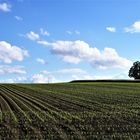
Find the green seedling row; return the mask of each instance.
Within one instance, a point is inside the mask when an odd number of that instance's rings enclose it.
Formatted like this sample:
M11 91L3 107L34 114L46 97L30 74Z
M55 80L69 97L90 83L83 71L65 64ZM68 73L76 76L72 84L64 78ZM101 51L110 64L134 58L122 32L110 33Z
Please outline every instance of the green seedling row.
M73 83L51 84L0 84L0 139L28 139L67 140L94 140L122 139L126 140L133 139L140 139L140 84L136 83L100 82L94 82L88 83Z

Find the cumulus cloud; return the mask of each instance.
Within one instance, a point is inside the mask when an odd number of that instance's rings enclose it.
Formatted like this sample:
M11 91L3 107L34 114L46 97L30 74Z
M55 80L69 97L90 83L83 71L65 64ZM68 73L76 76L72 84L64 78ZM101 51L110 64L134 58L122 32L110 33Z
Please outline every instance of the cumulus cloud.
M34 74L32 78L33 82L34 83L48 83L49 82L49 78L44 76L43 74L35 74L35 76Z
M116 28L114 27L106 27L106 30L110 32L116 32Z
M0 80L0 82L7 83L54 83L59 81L57 80L56 80L54 76L49 72L45 70L43 71L42 71L38 73L33 74L33 75L26 76L22 76L6 79L4 79ZM10 69L13 69L11 68L8 70L11 74L12 72L11 73ZM17 70L12 70L15 71ZM1 70L0 73L1 75ZM22 75L22 72L21 73Z
M39 72L41 73L34 74L31 78L31 82L36 83L52 83L56 82L56 80L54 76L49 72L44 70L44 71Z
M54 71L48 72L50 71L44 70L39 73L35 74L31 77L31 82L36 83L51 83L60 82L69 81L73 79L72 75L76 75L80 77L81 74L81 77L84 77L84 75L87 75L87 72L79 68L71 68L69 69L65 68L67 69L62 69ZM57 79L55 77L56 75Z
M25 71L23 66L14 66L4 65L0 65L0 74L26 74L26 71Z
M50 33L42 28L40 28L40 33L45 36L50 36Z
M100 56L96 58L91 58L90 62L93 67L96 67L102 69L113 68L117 68L124 69L130 67L132 64L133 63L129 60L125 58L119 56L115 49L111 48L104 48L104 50L100 52Z
M18 16L14 16L15 19L19 21L22 21L24 19L22 17Z
M26 37L29 39L34 41L39 39L40 38L38 34L32 31L30 31L30 32L26 34Z
M89 47L89 46L86 42L78 40L76 41L57 41L51 44L52 48L52 53L58 55L63 58L64 61L71 63L76 63L76 64L80 62L80 61L84 59L88 59L92 57L99 57L97 56L101 54L100 53L98 49L97 48L93 48Z
M46 61L45 60L41 58L37 58L36 61L39 63L44 65L45 63L46 65Z
M6 12L12 11L11 10L11 5L6 3L0 3L0 10Z
M137 21L133 23L130 27L126 27L125 30L125 32L136 33L140 33L140 21Z
M94 75L90 73L90 74L84 71L85 72L80 71L82 72L78 73L79 69L78 71L76 70L75 72L75 70L71 72L71 70L69 71L62 69L63 70L59 70L54 72L49 72L45 70L28 77L24 76L12 78L0 80L0 82L9 83L52 83L65 82L63 81L67 82L73 80L89 80L106 79L128 79L127 73L123 73L111 75ZM57 81L56 78L53 76L55 75L57 74ZM61 77L60 74L58 76L58 72L59 73L61 73Z
M73 56L67 55L69 56L64 56L63 58L63 62L64 61L68 63L78 64L81 60L80 58Z
M22 77L24 76L20 77L12 78L0 80L0 83L27 83L28 82L28 78L26 77Z
M82 61L86 61L88 62L95 68L105 69L110 68L116 68L125 69L131 66L132 64L132 62L126 58L119 56L119 55L115 49L111 48L104 48L103 50L99 50L99 49L95 47L91 47L88 43L85 42L80 40L72 41L67 41L59 40L54 42L50 42L43 40L38 40L37 43L45 46L50 48L52 54L55 55L59 56L64 61L68 63L77 64L81 62Z
M78 40L76 41L57 41L53 43L49 43L49 44L52 48L51 52L56 55L60 56L63 60L64 61L70 63L77 64L81 61L83 60L87 61L94 67L102 69L113 68L127 68L131 66L132 64L133 63L129 60L118 55L118 54L115 49L111 48L104 48L104 50L100 50L94 47L90 47L87 43L83 41Z
M5 63L12 63L13 60L21 61L25 58L23 57L27 57L29 55L27 50L24 50L14 45L12 45L9 43L5 41L0 41L0 61L1 61Z

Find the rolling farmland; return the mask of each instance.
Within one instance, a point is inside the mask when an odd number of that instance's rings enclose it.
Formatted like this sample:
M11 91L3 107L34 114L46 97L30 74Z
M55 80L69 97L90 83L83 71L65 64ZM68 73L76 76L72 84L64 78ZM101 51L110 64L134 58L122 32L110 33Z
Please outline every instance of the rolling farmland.
M0 138L19 139L47 139L66 140L72 139L76 140L79 139L83 140L102 139L140 139L140 83L136 83L100 82L86 83L73 83L51 84L0 84Z

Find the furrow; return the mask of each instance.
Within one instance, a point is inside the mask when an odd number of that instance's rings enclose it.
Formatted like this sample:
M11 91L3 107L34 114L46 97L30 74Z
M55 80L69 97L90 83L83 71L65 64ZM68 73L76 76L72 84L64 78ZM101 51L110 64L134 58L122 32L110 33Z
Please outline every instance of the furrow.
M75 106L76 109L78 106L78 110L81 110L81 108L83 112L83 108L85 110L89 110L93 109L92 106L85 104L84 106L83 99L84 101L86 100L79 97L71 96L66 94L64 97L64 100L61 96L62 95L62 96L65 94L56 92L55 91L45 90L46 94L44 94L45 97L49 96L49 98L43 98L41 99L45 101L45 102L49 102L49 100L47 100L51 98L55 100L52 100L51 104L53 104L53 102L59 101L57 102L61 104L62 103L66 104L67 107L67 104L70 104L70 106ZM40 96L44 93L40 91L40 94L39 92L38 97L38 98L42 98L40 97L39 96ZM29 89L33 92L36 92L35 94L37 94L37 92L36 91ZM36 96L37 96L37 95L34 95ZM57 95L61 95L59 96Z
M19 128L21 133L26 133L28 131L30 131L30 134L35 135L36 133L37 138L42 138L40 130L38 129L38 125L36 125L37 122L35 121L42 121L35 112L34 112L22 102L22 101L15 97L16 96L12 94L14 93L8 91L7 89L2 89L2 88L0 89L4 92L3 93L7 94L10 99L15 101L15 104L18 104L16 105L21 107L17 109L19 109L19 112L15 112L15 113L18 117L17 116L18 120L18 123L16 123L20 125ZM34 123L34 128L32 125L31 127L32 123ZM21 109L25 109L25 113L23 110ZM38 117L39 119L39 120L37 119ZM36 119L38 120L33 120ZM29 117L30 115L30 119ZM19 134L21 135L23 135L21 134ZM36 117L33 117L34 116ZM43 122L42 123L43 125ZM23 134L24 135L26 134Z
M65 134L62 135L62 131L64 134L64 130L59 129L61 128L57 128L53 125L56 123L57 123L55 119L53 117L49 117L49 123L51 123L53 122L52 127L53 134L54 133L59 133L59 135L63 138L62 136ZM43 110L37 110L36 115L37 113L41 113L41 114L45 113L45 114L47 117L51 115L48 115L48 113L41 111ZM24 98L26 97L23 98L21 98L21 94L18 98L23 99L21 100L26 100ZM28 103L26 102L30 103L28 102L32 100L29 100L26 98L28 100L24 102ZM38 123L41 125L37 127L43 126L43 124ZM45 121L47 120L43 120L43 122ZM11 93L13 94L16 92ZM44 118L46 118L45 115ZM9 91L10 91L10 90L9 89ZM16 96L16 95L15 94L15 96ZM34 103L34 102L33 101L33 103ZM37 105L38 107L38 104ZM41 112L39 112L39 111L40 111ZM58 115L58 114L57 113L57 115ZM34 122L33 121L33 123L34 123ZM51 125L52 124L50 124L50 125Z
M69 121L68 120L58 113L57 113L52 110L53 111L49 110L51 114L52 114L59 120L57 120L59 125L60 121L60 119L65 122L65 121ZM36 104L35 100L38 101L40 101L30 96L26 95L24 96L29 96L27 97L29 98L25 97L24 98L30 101L30 102L34 102L32 103L34 104L42 108L42 107L45 108L47 107L43 106L43 104L39 104L39 103ZM64 127L62 128L66 128L67 126L67 130L68 129L76 135L79 135L80 137L80 133L78 133L76 129L73 127L71 127L67 125L62 123L61 125ZM21 96L23 97L24 92L23 94L22 92L20 95ZM59 131L58 130L58 128L56 128L58 132L61 130L59 127ZM17 94L19 94L19 90L18 93L16 91L16 95ZM62 130L65 131L64 129ZM57 125L57 122L56 123Z
M56 96L53 96L47 92L48 94L43 95L43 94L35 92L37 93L33 94L33 97L37 98L35 99L40 99L41 103L43 100L43 104L45 104L50 107L54 110L59 111L65 110L70 111L76 111L84 109L82 108L84 107L79 104L77 104L71 100L65 100L65 97L64 99L59 97L55 95ZM20 89L18 89L18 91L23 91ZM30 93L26 96L31 95L31 93ZM53 106L55 107L52 107ZM57 108L59 109L56 109Z

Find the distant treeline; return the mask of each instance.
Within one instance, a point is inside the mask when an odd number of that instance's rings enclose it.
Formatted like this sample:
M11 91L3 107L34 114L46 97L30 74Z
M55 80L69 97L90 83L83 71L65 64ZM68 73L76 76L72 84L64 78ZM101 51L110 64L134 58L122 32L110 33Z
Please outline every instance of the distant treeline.
M132 82L136 83L140 83L140 80L129 80L125 79L127 80L121 79L114 80L112 79L107 79L103 80L76 80L70 81L70 83L74 83L83 82L131 82L132 84Z

